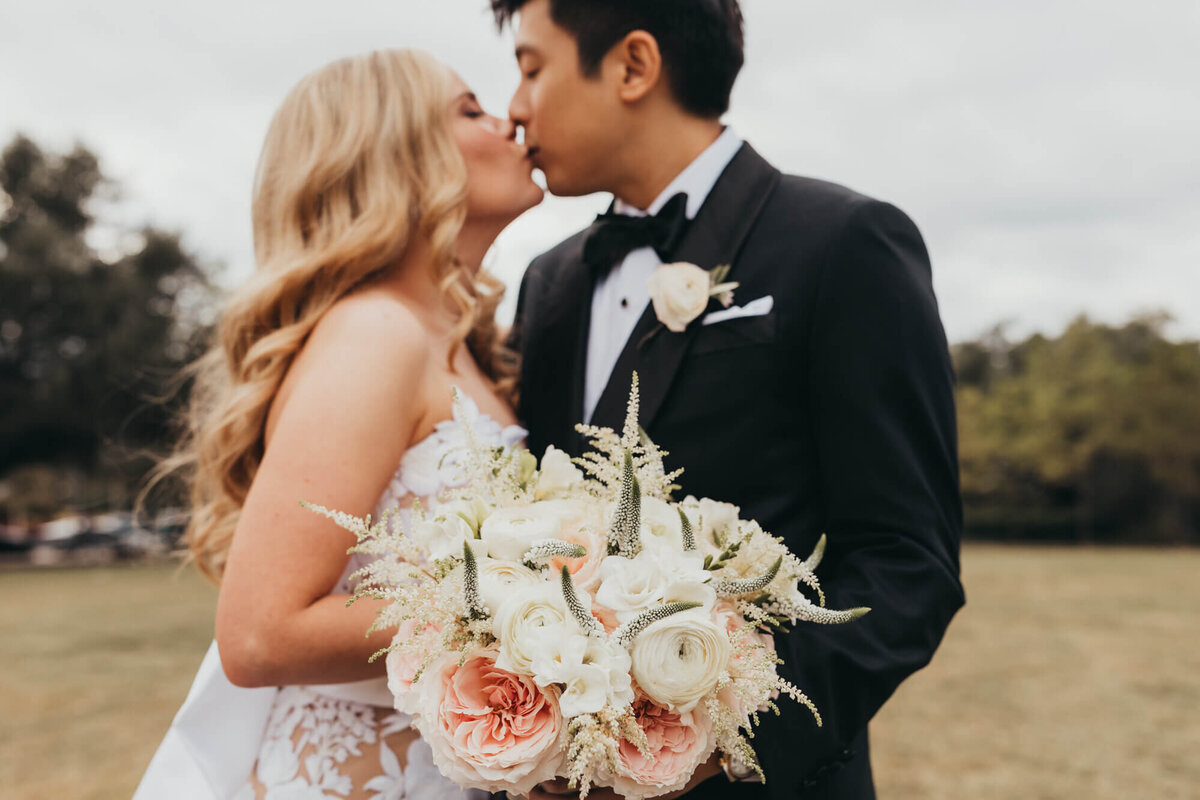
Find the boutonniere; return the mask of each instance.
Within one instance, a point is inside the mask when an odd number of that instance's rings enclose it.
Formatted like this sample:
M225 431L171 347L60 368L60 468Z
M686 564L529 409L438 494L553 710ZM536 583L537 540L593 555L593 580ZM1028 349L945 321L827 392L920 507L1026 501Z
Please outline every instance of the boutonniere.
M648 279L648 289L657 319L669 330L676 333L684 331L690 323L702 314L714 296L724 307L729 307L733 300L733 291L739 284L735 282L723 283L730 270L730 265L722 265L707 271L691 263L680 262L661 265Z

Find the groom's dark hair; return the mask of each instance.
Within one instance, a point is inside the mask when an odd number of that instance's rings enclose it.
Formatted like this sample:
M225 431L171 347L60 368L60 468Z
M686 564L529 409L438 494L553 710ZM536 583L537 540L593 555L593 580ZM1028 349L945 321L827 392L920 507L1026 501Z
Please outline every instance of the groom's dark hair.
M643 30L655 37L661 52L668 84L675 98L686 111L697 116L715 119L727 111L733 84L744 62L743 19L737 0L549 0L551 20L576 38L582 74L588 77L596 75L605 54L631 31ZM490 0L498 26L503 27L530 0Z

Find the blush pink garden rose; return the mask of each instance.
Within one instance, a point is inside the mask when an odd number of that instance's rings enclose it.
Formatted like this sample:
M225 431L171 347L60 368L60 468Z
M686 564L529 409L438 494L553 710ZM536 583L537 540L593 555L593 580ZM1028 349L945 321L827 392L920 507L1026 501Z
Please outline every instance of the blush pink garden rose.
M417 629L418 621L410 619L404 621L400 626L393 640L407 643L406 647L396 649L387 654L385 661L387 672L388 687L393 696L396 709L410 714L415 712L418 700L417 693L411 690L418 671L427 660L429 652L441 649L441 629L433 624L427 625L418 633Z
M451 652L436 661L418 683L421 703L413 722L432 749L434 763L444 775L462 787L525 794L540 782L554 778L561 759L560 742L563 732L563 722L555 695L538 687L532 679L496 668L497 651L489 649L472 653L460 667L460 654Z
M711 722L702 704L687 712L674 712L639 693L632 706L639 725L645 734L649 745L649 758L628 740L622 740L620 747L622 774L613 778L612 785L617 794L632 800L655 796L682 789L700 765L709 758L716 747Z

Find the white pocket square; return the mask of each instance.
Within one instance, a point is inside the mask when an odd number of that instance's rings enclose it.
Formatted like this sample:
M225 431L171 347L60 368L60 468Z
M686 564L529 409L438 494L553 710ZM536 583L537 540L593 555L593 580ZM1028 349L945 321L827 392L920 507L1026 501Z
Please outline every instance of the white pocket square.
M774 303L773 296L769 295L754 300L743 306L736 306L712 312L702 318L701 325L706 326L733 319L766 315L773 310Z

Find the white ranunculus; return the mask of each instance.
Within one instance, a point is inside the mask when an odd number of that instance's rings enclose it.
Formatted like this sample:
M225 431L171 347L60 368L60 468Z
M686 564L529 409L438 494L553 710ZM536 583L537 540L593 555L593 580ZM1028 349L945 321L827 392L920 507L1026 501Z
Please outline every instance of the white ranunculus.
M472 551L477 557L487 552L483 544L474 539L474 532L466 521L456 515L451 516L423 520L414 526L412 536L414 541L428 553L430 558L434 560L463 555L463 542L471 541Z
M521 563L484 557L477 558L481 600L486 609L494 616L502 603L514 593L522 590L548 586L546 572L532 570Z
M673 332L681 332L704 311L708 304L712 285L709 273L694 264L681 262L661 265L648 279L647 286L657 319Z
M682 550L682 525L678 510L671 505L657 498L645 496L641 501L641 538L644 546L659 543L669 546L676 550Z
M647 551L632 559L621 556L607 556L599 567L599 586L595 595L596 604L612 611L621 624L631 620L641 612L658 604L668 584L667 577L656 560Z
M502 509L493 512L481 525L480 538L487 543L491 557L520 562L534 541L539 539L558 538L561 528L560 517L551 511L534 507Z
M559 703L563 715L568 718L581 714L598 712L606 705L621 707L632 703L634 695L630 673L631 658L623 647L605 639L595 638L573 632L567 635L554 638L542 637L543 647L533 659L531 668L535 681L541 685L556 684L562 687Z
M692 710L701 699L711 692L727 669L732 650L726 634L709 618L708 613L697 610L677 614L652 624L635 639L632 649L632 675L644 692L656 702L681 713Z
M552 446L548 446L540 464L535 490L535 497L540 500L568 494L572 488L583 480L583 472L573 464L568 454Z
M560 590L551 584L543 584L539 586L510 590L508 595L499 605L493 617L493 632L500 644L496 665L501 669L520 674L531 674L532 659L545 648L548 642L567 637L577 625L570 617Z

